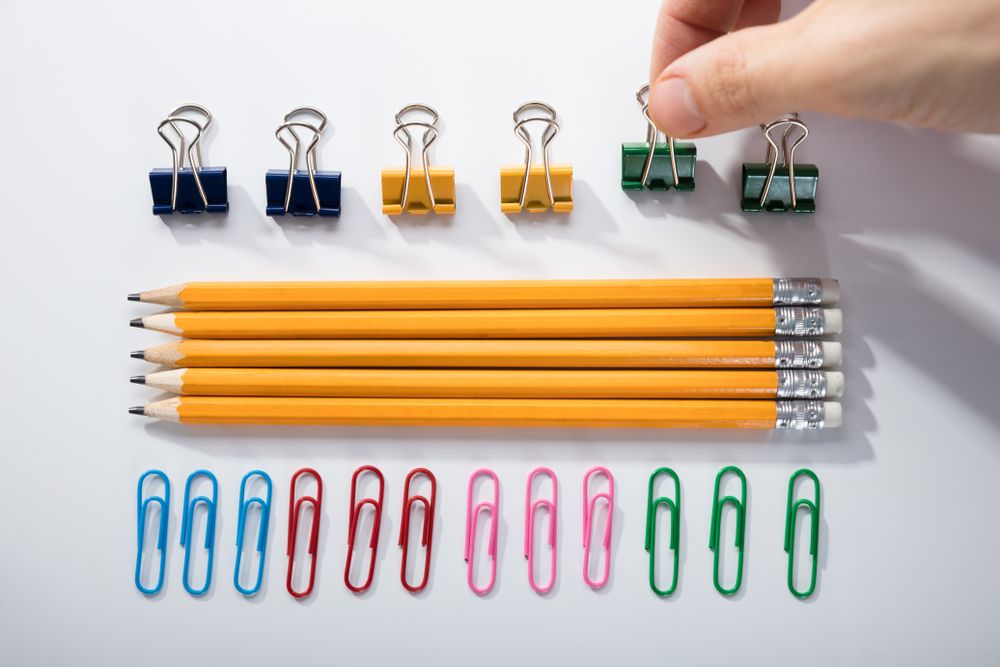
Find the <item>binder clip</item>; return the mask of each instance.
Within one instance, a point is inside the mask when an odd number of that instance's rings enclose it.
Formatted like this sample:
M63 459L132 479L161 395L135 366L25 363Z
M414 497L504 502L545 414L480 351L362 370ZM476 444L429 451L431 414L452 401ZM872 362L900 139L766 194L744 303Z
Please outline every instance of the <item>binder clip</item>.
M622 156L622 175L621 186L623 190L648 190L663 191L673 188L679 191L691 191L695 189L696 146L689 142L676 142L672 136L665 136L666 142L659 141L661 134L652 121L649 115L648 104L649 85L646 84L635 94L647 123L646 141L642 143L623 143L621 152Z
M383 169L381 174L383 213L387 215L412 214L451 214L455 212L455 191L454 168L430 167L428 153L430 147L438 137L439 132L436 126L439 116L433 108L422 104L412 104L405 107L395 115L396 127L392 135L405 151L405 167L401 169ZM410 128L423 128L420 167L414 170L413 163L414 143ZM430 121L404 121L402 117L416 112L430 115Z
M170 146L172 154L172 168L154 168L149 173L154 215L167 215L176 212L184 214L209 213L226 213L229 207L227 193L227 172L225 167L204 167L201 150L201 142L212 121L212 114L204 107L194 104L185 104L173 110L158 126L157 130L162 139ZM187 126L195 131L194 139L189 142L181 126ZM185 155L189 167L184 167ZM184 114L196 115L196 119Z
M283 216L287 213L293 216L339 216L341 201L341 172L316 171L315 149L327 124L327 116L313 107L299 107L285 115L282 123L275 132L276 137L289 153L290 160L288 170L269 170L266 174L267 216ZM297 169L303 149L303 139L297 130L311 133L311 138L305 148L306 171ZM319 119L319 125L292 118L309 114Z
M768 144L765 163L744 163L742 169L742 188L741 209L745 212L784 212L815 213L815 199L819 174L815 164L794 164L794 152L809 134L807 127L799 118L797 113L761 126ZM782 165L778 165L778 145L772 135L773 130L785 128L781 136L781 151ZM789 136L797 128L802 132L789 144Z
M506 213L533 212L544 212L550 209L556 212L569 212L573 210L572 191L572 167L568 165L550 165L549 154L549 145L559 130L555 110L543 102L526 102L513 113L515 135L525 144L525 166L503 166L500 175L501 211ZM527 124L539 121L546 126L541 138L543 165L532 165L533 150Z

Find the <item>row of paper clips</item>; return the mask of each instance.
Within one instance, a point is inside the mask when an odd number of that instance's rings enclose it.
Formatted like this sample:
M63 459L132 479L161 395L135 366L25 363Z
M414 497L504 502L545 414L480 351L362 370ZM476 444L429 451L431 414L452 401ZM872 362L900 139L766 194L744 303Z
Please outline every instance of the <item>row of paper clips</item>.
M680 574L681 485L675 470L661 466L649 476L644 545L649 555L649 586L655 594L664 598L676 592ZM715 479L709 545L714 555L713 584L720 595L734 596L742 587L746 517L747 479L735 465L721 469ZM814 593L817 581L820 527L820 483L814 472L800 468L789 478L784 547L788 556L787 587L796 598L807 598ZM344 580L345 586L354 593L366 592L374 580L385 489L384 476L378 468L365 464L352 473ZM211 588L219 482L211 471L195 470L185 483L180 544L184 549L182 584L191 596L202 596ZM291 476L288 524L286 589L291 596L302 599L312 593L316 575L323 489L320 473L305 467ZM473 472L468 481L464 550L469 588L479 596L491 592L497 579L497 550L500 510L500 480L494 471L481 467ZM553 469L541 465L530 472L526 483L524 549L529 587L542 596L553 590L557 575L558 481ZM426 588L430 577L437 490L436 478L427 468L414 468L405 477L398 545L402 548L400 583L413 594ZM240 487L233 586L243 595L254 596L263 582L272 499L272 479L262 470L252 470L243 476ZM170 496L170 481L161 470L150 470L140 476L137 488L138 538L134 584L141 593L152 596L161 590L165 575ZM596 591L609 583L612 562L611 543L615 501L615 481L609 469L596 465L585 473L582 486L583 550L583 580ZM372 511L369 566L365 580L359 583L352 580L353 557L361 516L366 507ZM802 510L809 517L810 576L805 589L796 585L795 527ZM204 506L206 573L200 586L190 583L195 511ZM734 513L735 580L727 586L720 565L723 514L729 507ZM156 551L160 552L155 581L145 585L143 563L147 516L153 506L158 510ZM671 574L667 583L657 580L657 522L660 509L671 518L667 548L673 553ZM416 584L407 577L411 519L417 509L423 516L419 544L424 550L422 574ZM307 546L308 572L304 586L295 587L297 529L305 508L311 509ZM548 579L539 583L535 561L535 523L539 514L547 515ZM250 513L257 511L257 568L249 568L251 581L244 582L243 562L246 527ZM483 516L489 531L485 541L490 570L484 582L477 581L476 562L477 525ZM358 479L367 474L376 478L377 494L358 499ZM813 498L796 498L796 485L803 478L813 482ZM411 494L411 487L422 477L430 485L427 495ZM535 481L550 483L549 497L534 497ZM672 495L654 495L661 480L672 482ZM204 479L210 487L208 495L193 495L193 487ZM735 479L739 491L723 496L721 491L729 479ZM316 490L310 494L299 494L299 485L311 478ZM484 500L476 501L476 485L492 487ZM147 492L156 479L163 485L159 496ZM595 568L594 545L598 539L602 553ZM599 513L604 517L603 529L595 536ZM263 491L251 494L255 485ZM596 494L591 487L604 487Z
M173 167L153 169L149 174L154 214L189 213L224 213L228 211L227 168L203 166L202 141L212 122L212 114L203 106L188 103L173 110L158 126L158 132L171 149ZM317 170L317 146L328 123L327 115L313 107L299 107L286 114L274 135L289 154L289 167L266 172L266 213L270 216L339 216L341 211L341 172ZM455 169L430 165L429 150L440 134L438 112L425 104L409 104L396 114L393 136L405 153L404 167L382 170L382 212L387 215L414 214L452 214L456 210ZM503 213L544 212L568 213L573 210L572 165L551 163L549 146L561 128L554 107L537 100L523 104L513 112L514 134L525 146L524 164L500 168L500 208ZM743 164L741 206L743 211L814 212L818 172L815 165L795 164L794 152L809 132L796 113L761 126L768 144L765 162ZM621 185L623 190L694 190L697 153L693 142L679 142L659 132L648 115L648 84L636 93L647 125L646 142L621 144ZM528 130L531 126L543 128L540 136L541 164L536 164L532 137ZM772 132L781 129L780 147Z

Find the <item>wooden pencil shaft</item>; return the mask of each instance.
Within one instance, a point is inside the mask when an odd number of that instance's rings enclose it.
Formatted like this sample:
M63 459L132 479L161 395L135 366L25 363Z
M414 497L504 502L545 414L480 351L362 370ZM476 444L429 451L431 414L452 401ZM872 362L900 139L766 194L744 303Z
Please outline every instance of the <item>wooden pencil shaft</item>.
M135 300L191 310L317 310L563 308L661 307L765 307L775 305L788 291L789 284L813 305L829 305L837 299L836 281L813 279L787 279L778 283L770 277L741 279L543 280L513 281L297 282L196 282L140 293Z
M299 425L359 425L554 427L680 428L775 429L777 410L776 401L750 400L687 400L479 399L301 398L179 397L147 405L144 415L192 424Z
M192 338L228 339L422 338L444 339L610 338L711 337L759 337L776 335L776 310L771 308L679 309L457 310L417 311L209 311L164 313L140 318L143 327Z
M680 398L773 399L778 397L778 371L577 370L358 369L225 369L196 368L159 372L146 375L143 382L153 388L193 396L388 397L487 398Z
M433 367L566 368L772 368L776 367L775 344L769 340L374 340L215 340L184 339L145 350L143 358L155 364L183 367Z

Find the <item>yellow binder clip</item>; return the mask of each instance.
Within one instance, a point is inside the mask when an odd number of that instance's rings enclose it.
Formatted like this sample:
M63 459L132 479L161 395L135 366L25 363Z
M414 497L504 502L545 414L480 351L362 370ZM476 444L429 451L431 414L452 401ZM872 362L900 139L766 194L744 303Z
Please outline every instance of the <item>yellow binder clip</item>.
M513 113L515 135L526 145L524 166L503 166L500 173L501 211L506 213L533 212L544 212L550 209L556 212L569 212L573 210L572 191L572 165L550 165L548 146L559 131L555 110L543 102L526 102ZM541 138L543 165L532 165L532 144L527 124L539 121L546 126Z
M439 116L433 108L420 104L412 104L405 107L395 115L396 126L393 136L405 151L406 160L404 169L384 169L381 174L383 204L382 210L385 215L413 214L453 214L455 210L455 184L453 168L429 166L428 150L440 134L436 126ZM413 128L423 128L420 167L413 168L414 137L409 131ZM403 117L415 113L421 113L429 116L429 120L404 122Z

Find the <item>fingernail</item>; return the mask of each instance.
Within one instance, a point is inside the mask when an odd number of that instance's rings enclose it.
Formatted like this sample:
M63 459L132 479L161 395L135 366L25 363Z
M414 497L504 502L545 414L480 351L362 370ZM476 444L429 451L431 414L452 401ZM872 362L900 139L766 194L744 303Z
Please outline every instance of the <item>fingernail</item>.
M705 128L706 122L684 79L679 77L675 77L657 84L654 88L650 104L651 114L658 127L676 136L690 136Z

